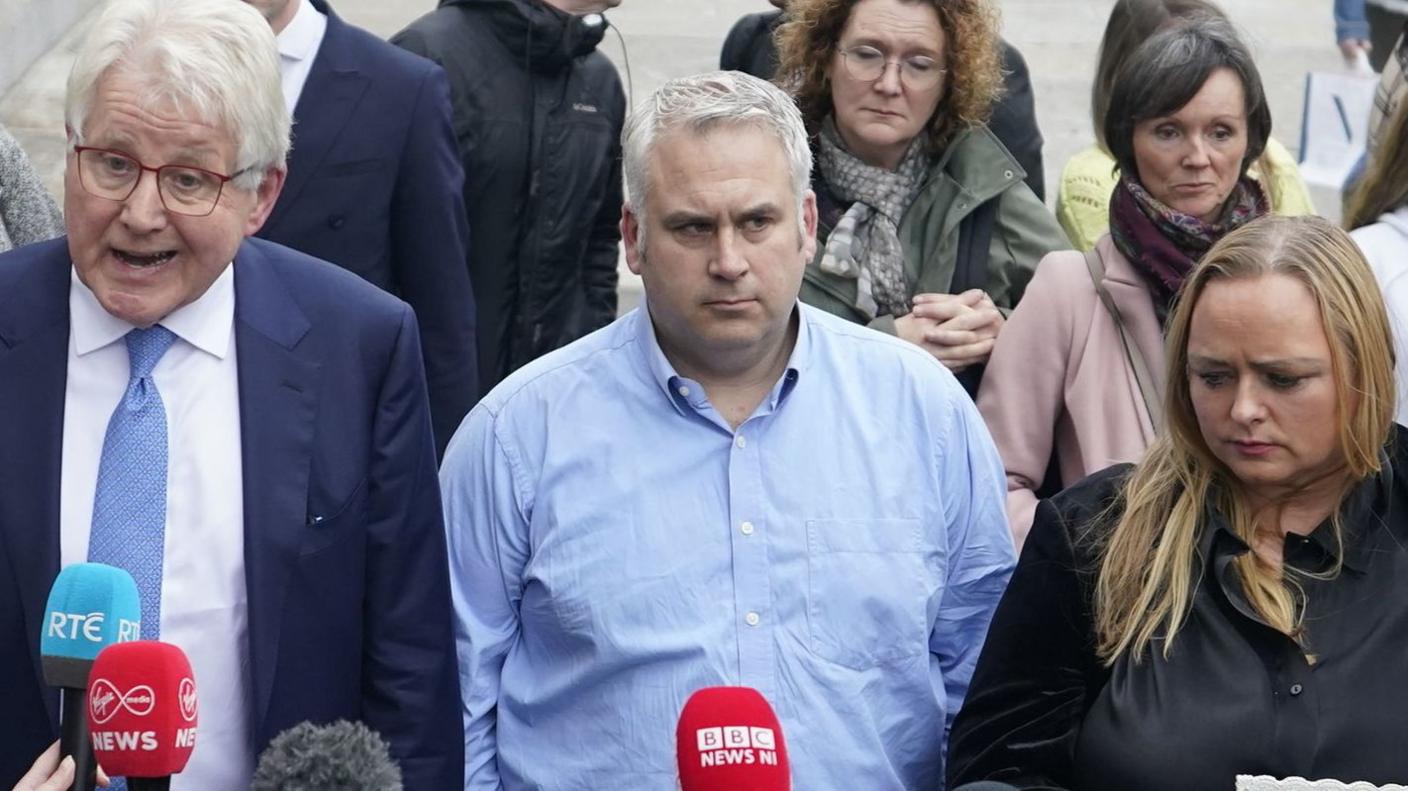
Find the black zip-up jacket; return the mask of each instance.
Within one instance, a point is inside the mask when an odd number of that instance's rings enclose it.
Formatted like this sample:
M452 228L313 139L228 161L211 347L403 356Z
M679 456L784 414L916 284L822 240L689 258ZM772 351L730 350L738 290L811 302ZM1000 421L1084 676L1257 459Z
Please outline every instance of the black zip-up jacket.
M465 200L471 232L470 273L477 300L480 382L485 392L514 369L615 319L622 193L620 138L627 103L619 76L607 58L594 50L606 29L599 16L575 18L538 0L442 0L439 6L393 37L391 42L441 64L449 77L454 124L465 172Z

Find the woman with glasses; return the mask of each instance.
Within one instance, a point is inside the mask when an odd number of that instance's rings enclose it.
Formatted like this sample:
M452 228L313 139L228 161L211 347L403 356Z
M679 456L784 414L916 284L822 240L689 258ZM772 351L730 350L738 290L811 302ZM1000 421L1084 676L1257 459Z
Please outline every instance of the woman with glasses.
M886 331L919 345L958 374L972 393L1008 311L1018 303L1041 256L1066 245L1055 219L1024 183L1025 172L983 124L1002 85L996 13L988 0L790 0L787 21L778 31L780 83L794 92L815 141L814 185L819 206L818 254L806 269L801 299L837 315Z
M1199 17L1152 36L1132 54L1113 84L1103 135L1122 174L1108 198L1110 229L1089 253L1066 251L1047 256L1038 268L1029 296L1012 315L992 354L977 402L1006 466L1009 522L1019 547L1027 533L1053 458L1062 484L1069 485L1107 466L1136 459L1159 433L1157 405L1163 391L1163 332L1172 305L1191 269L1219 238L1269 211L1267 193L1247 171L1268 144L1271 120L1260 77L1249 51L1224 18Z

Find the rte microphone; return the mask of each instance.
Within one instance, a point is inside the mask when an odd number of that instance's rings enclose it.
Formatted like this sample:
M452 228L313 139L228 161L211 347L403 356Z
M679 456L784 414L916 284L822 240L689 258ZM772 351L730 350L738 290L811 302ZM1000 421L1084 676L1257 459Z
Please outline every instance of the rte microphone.
M403 791L401 772L390 757L387 745L377 733L361 723L340 720L332 724L319 726L305 722L284 731L274 738L262 754L251 782L250 791Z
M781 728L773 709L757 690L746 687L712 687L696 691L684 705L677 727L677 760L682 791L790 791L791 783L785 744Z
M93 664L88 697L88 719L96 758L109 776L125 776L129 791L168 791L171 777L184 769L195 747L198 709L194 676L185 653L172 644L156 641L118 643L104 650Z
M135 582L126 570L97 563L73 564L61 570L54 582L47 602L40 644L41 664L46 683L62 689L61 756L72 756L76 764L72 791L87 791L95 787L95 766L85 713L90 671L101 650L116 643L138 639L140 632L140 600Z

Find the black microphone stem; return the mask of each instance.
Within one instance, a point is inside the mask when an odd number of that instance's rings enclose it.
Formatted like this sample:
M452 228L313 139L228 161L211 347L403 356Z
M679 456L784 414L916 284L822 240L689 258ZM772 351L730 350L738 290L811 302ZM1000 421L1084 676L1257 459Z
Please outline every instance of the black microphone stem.
M87 716L87 690L64 687L62 691L62 720L60 756L72 756L75 763L75 773L71 791L93 791L96 786L96 762L91 740Z
M129 777L126 779L128 791L169 791L170 787L171 777L167 776L154 778L145 778Z

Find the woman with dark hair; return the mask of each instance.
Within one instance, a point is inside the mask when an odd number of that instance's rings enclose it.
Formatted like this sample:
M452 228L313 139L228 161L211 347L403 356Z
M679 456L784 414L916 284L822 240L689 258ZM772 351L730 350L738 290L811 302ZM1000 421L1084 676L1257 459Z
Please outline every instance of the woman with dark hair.
M814 183L820 212L819 251L806 270L800 298L832 313L892 333L921 346L963 377L972 392L1004 320L1004 312L1018 304L1040 256L1065 244L1052 216L1023 181L1024 171L984 125L1002 84L995 12L988 0L789 0L787 21L778 31L780 83L794 92L816 144Z
M1227 20L1221 9L1209 0L1118 0L1112 8L1102 40L1091 95L1092 118L1096 144L1074 155L1065 166L1058 187L1055 206L1056 217L1078 251L1090 250L1109 228L1109 197L1118 180L1119 165L1113 158L1104 132L1116 77L1133 52L1157 31L1197 17L1214 17ZM1249 167L1249 174L1264 185L1272 212L1285 215L1311 214L1315 212L1309 193L1299 174L1295 158L1278 142L1268 137L1264 151Z
M1204 16L1154 35L1134 52L1114 83L1104 136L1122 173L1110 200L1111 229L1088 254L1068 250L1043 258L1026 298L1009 319L990 360L977 402L1006 466L1009 522L1019 547L1027 533L1053 454L1061 482L1068 485L1109 465L1136 459L1156 435L1163 358L1162 331L1170 306L1196 261L1224 234L1268 212L1268 201L1260 184L1246 173L1268 141L1272 122L1253 57L1225 20Z
M1040 505L1029 539L992 623L962 710L953 725L948 755L949 788L980 779L1036 789L1178 791L1232 788L1237 774L1385 783L1408 778L1408 753L1402 749L1408 709L1408 437L1394 429L1393 350L1388 318L1373 274L1347 234L1321 218L1269 216L1225 235L1187 277L1168 324L1166 378L1170 391L1160 410L1166 429L1138 462L1093 475Z

